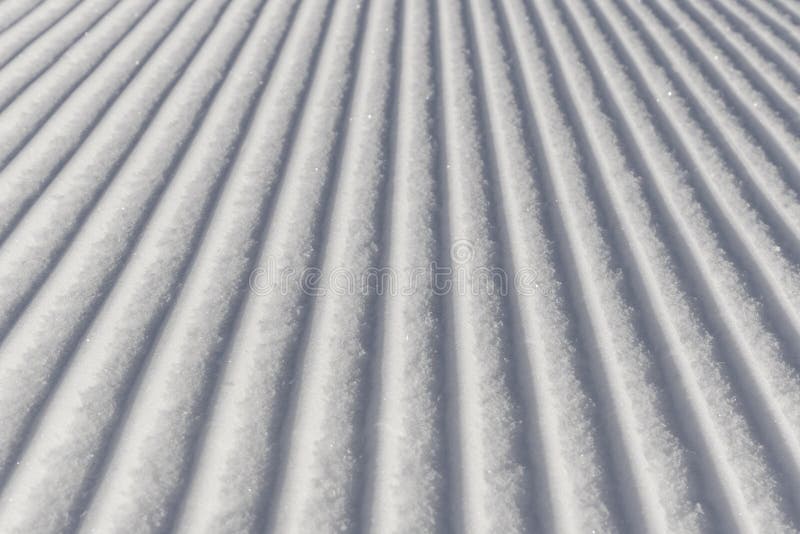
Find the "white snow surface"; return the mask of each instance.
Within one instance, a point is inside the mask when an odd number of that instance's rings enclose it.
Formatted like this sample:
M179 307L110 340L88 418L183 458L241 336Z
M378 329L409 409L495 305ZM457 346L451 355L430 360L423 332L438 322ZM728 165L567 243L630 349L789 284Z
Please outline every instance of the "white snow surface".
M800 0L0 0L0 533L225 533L800 532Z

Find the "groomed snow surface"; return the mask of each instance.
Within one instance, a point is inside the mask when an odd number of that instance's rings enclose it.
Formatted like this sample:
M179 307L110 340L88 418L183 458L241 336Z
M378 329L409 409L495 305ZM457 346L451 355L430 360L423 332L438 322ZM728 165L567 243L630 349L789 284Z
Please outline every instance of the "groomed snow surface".
M800 528L800 1L786 0L0 0L0 533L483 532L797 532Z

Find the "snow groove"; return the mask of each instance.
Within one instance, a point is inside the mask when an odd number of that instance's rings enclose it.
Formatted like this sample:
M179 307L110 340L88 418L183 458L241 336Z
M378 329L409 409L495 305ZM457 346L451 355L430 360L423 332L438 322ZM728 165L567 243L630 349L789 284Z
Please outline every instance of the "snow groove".
M0 5L0 533L115 532L798 532L800 519L800 7L795 0L1 0Z

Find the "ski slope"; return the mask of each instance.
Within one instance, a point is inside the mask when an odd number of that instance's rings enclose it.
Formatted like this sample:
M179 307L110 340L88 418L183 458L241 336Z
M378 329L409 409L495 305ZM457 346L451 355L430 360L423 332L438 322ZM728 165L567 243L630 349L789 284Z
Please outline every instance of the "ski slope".
M800 0L0 0L0 533L483 532L800 532Z

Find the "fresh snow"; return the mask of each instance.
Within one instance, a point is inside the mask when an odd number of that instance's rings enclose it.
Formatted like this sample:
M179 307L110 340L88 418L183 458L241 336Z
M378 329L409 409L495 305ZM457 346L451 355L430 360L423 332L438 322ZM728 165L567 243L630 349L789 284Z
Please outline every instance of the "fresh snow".
M0 533L219 532L800 532L800 3L796 0L0 0Z

